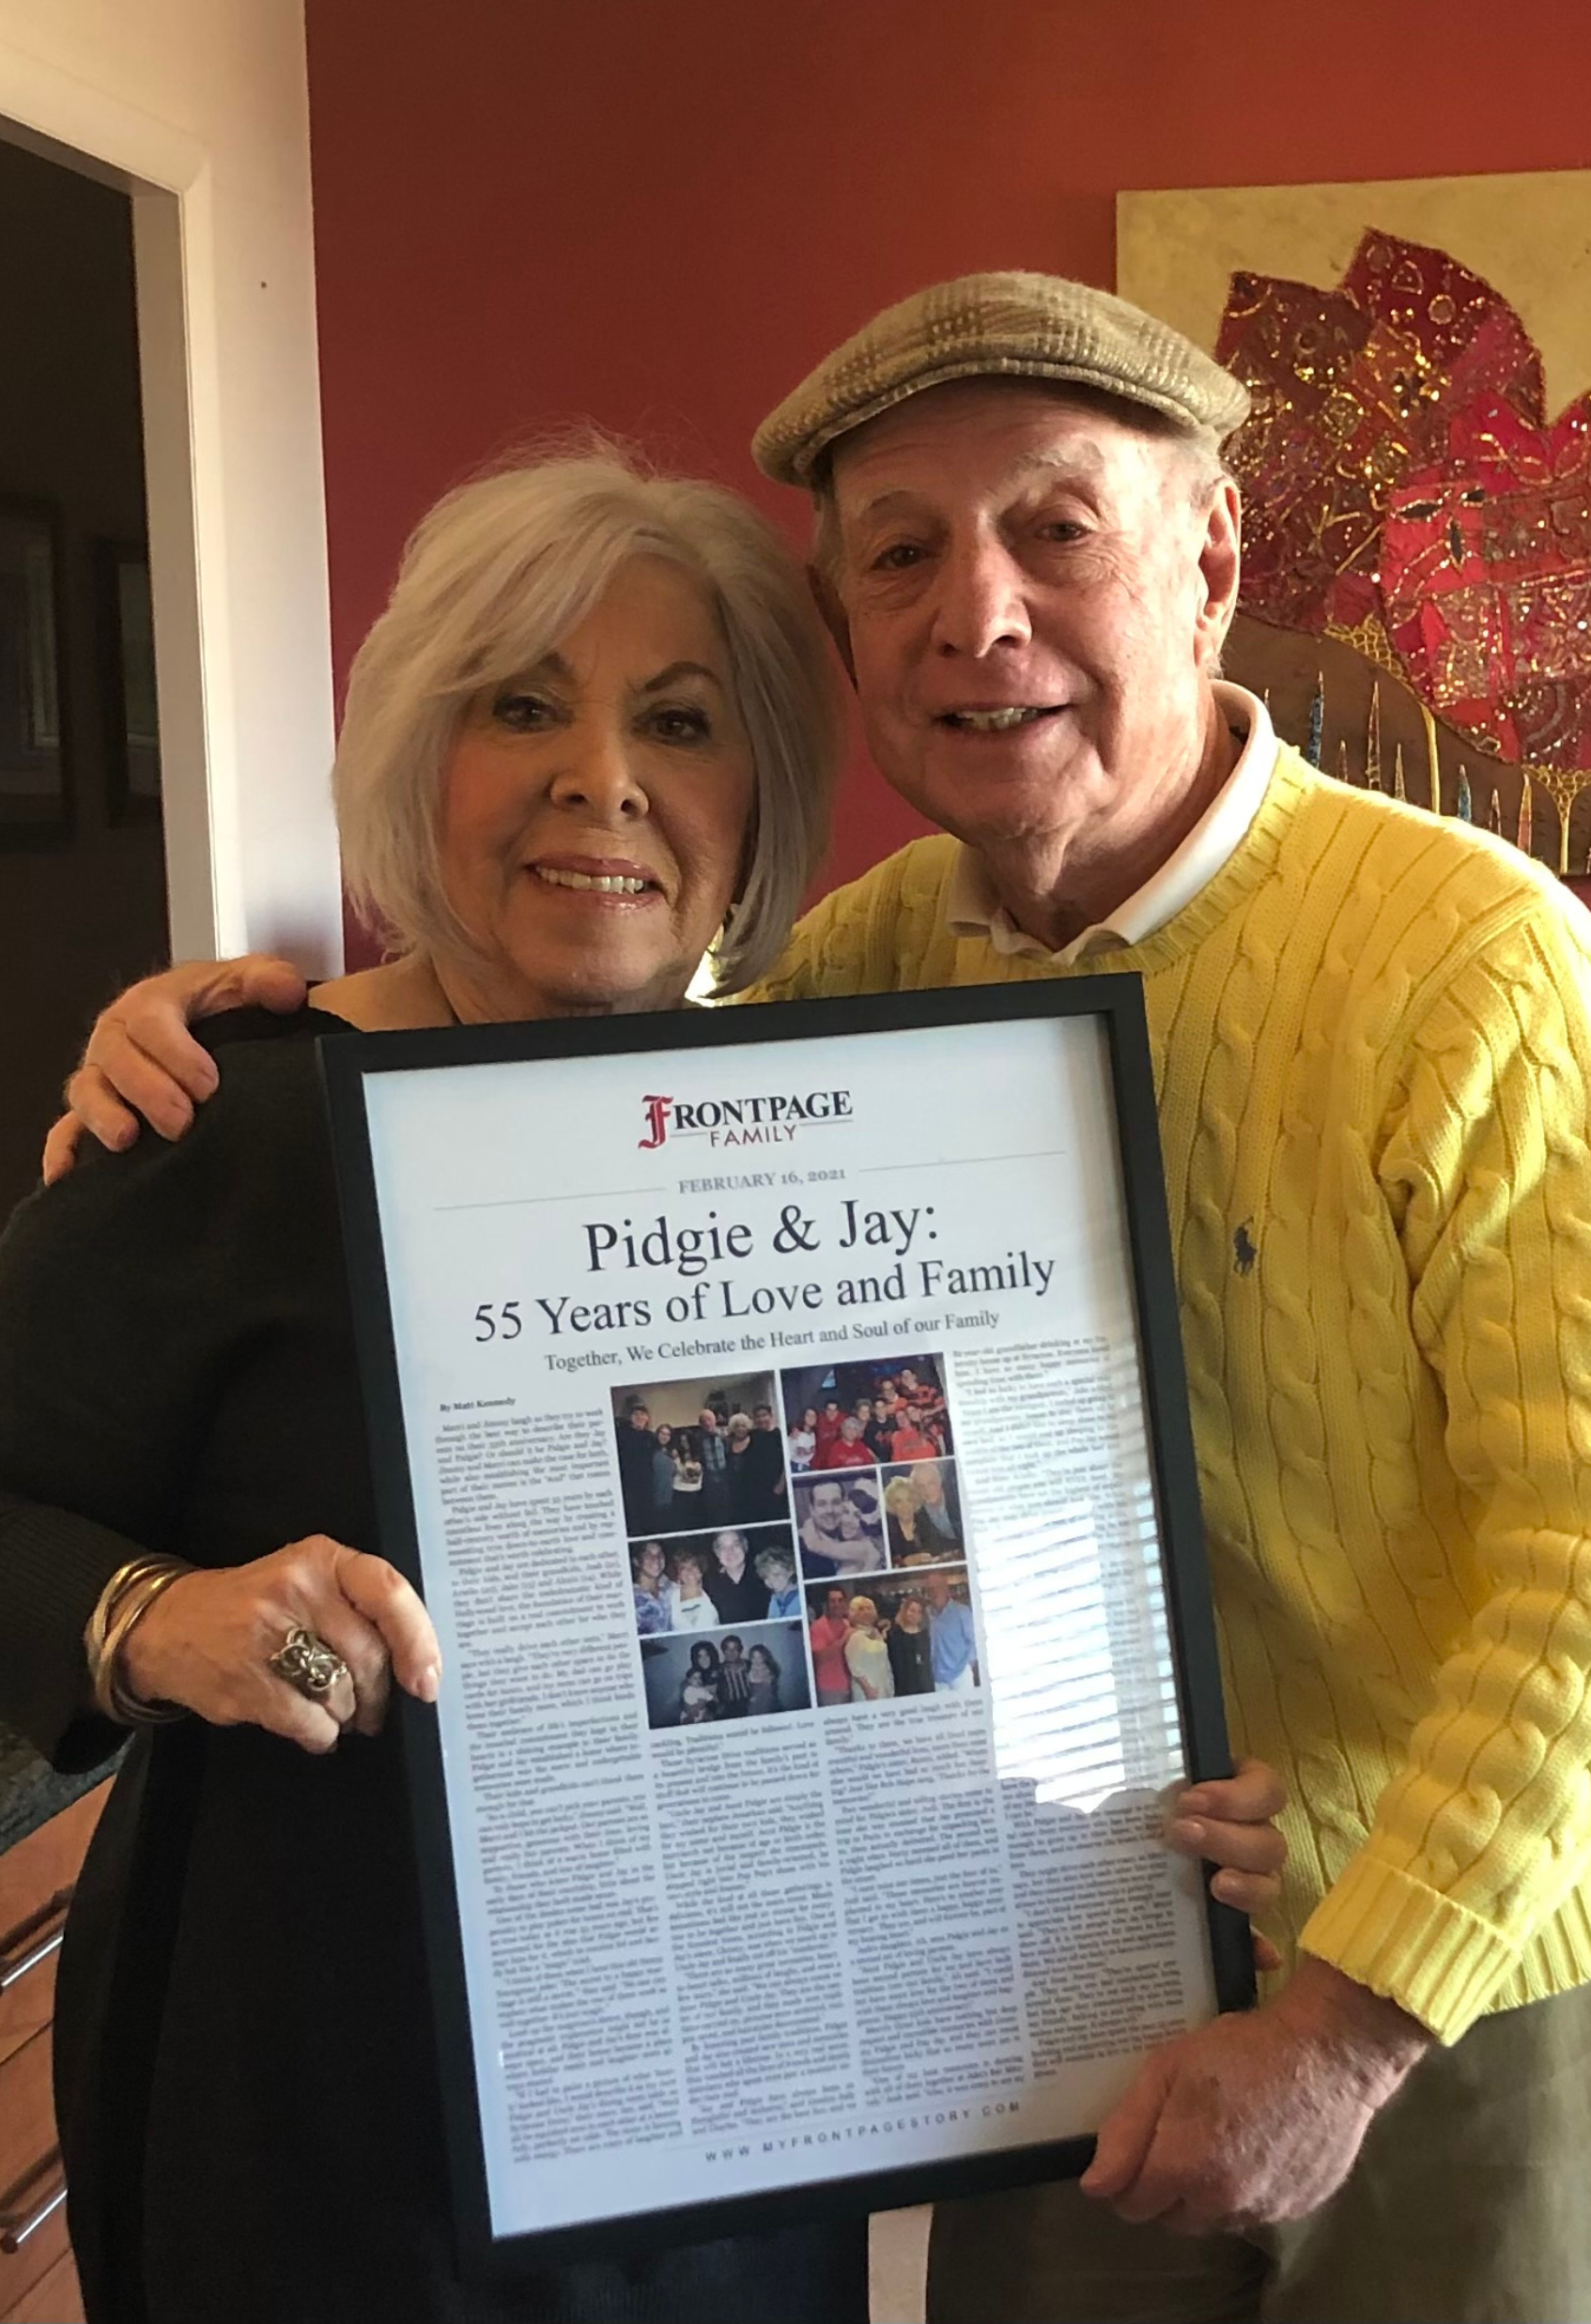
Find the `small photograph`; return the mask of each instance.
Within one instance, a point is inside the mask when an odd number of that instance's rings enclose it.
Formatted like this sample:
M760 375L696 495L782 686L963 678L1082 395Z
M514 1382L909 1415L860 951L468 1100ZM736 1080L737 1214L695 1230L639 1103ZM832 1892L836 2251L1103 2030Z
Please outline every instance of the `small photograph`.
M643 1638L640 1642L650 1728L656 1730L706 1725L811 1709L811 1696L800 1621L716 1630L699 1637Z
M913 1352L790 1370L781 1373L781 1389L792 1470L797 1475L873 1464L893 1465L941 1458L954 1451L944 1388L944 1360L934 1353Z
M628 1547L637 1630L641 1637L712 1630L725 1624L743 1624L800 1617L802 1606L797 1581L797 1562L790 1525L782 1524L632 1540Z
M764 1373L634 1385L610 1391L626 1531L631 1537L786 1520L790 1516L783 1435L778 1421L773 1376Z
M892 1573L876 1578L808 1586L805 1593L818 1704L823 1708L934 1695L968 1695L981 1685L976 1633L965 1566L946 1566L911 1574Z
M883 1470L883 1501L889 1562L892 1566L912 1566L964 1561L966 1551L955 1463L950 1460L918 1462Z
M797 1477L793 1485L795 1521L804 1580L880 1571L887 1565L880 1480L876 1469Z

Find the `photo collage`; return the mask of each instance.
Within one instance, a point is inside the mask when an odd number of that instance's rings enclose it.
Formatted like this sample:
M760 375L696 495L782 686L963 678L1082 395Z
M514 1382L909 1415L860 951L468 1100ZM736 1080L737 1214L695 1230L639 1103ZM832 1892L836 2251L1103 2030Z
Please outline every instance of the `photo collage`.
M786 1371L629 1385L610 1392L632 1593L650 1724L656 1729L976 1689L981 1679L953 1435L942 1357L919 1350Z

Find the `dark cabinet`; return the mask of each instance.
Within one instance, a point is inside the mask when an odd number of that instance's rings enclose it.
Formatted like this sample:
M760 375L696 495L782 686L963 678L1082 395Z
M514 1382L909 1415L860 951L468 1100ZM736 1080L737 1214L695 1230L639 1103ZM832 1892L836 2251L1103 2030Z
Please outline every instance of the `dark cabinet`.
M101 1784L0 1855L0 2324L81 2324L83 2310L67 2232L64 2181L54 2127L51 2074L51 2036L56 1960L66 1913L83 1857L109 1787Z

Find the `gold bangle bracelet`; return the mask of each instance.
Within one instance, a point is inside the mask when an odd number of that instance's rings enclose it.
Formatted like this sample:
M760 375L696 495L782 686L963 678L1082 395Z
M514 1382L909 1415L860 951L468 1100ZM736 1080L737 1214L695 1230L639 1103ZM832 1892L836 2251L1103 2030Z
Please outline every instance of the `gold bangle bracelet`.
M193 1569L182 1562L171 1562L125 1587L119 1596L100 1665L95 1692L98 1704L116 1722L132 1727L169 1723L185 1716L182 1705L144 1701L123 1683L120 1665L127 1641L154 1601L170 1585Z
M104 1634L96 1653L90 1645L90 1666L94 1703L102 1715L119 1724L135 1727L169 1723L187 1715L180 1704L144 1701L122 1683L119 1665L128 1638L161 1593L194 1568L181 1560L144 1559L122 1569L103 1596L89 1628L94 1629L104 1610Z
M97 1671L118 1605L129 1589L147 1577L180 1562L168 1557L145 1553L123 1563L111 1577L101 1592L84 1631L85 1647L91 1676Z

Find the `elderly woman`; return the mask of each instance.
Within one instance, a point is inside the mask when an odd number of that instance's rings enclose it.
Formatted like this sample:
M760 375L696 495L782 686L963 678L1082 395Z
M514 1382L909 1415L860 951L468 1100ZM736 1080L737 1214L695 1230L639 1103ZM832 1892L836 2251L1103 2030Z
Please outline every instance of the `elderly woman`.
M754 1561L754 1570L759 1581L767 1593L766 1614L771 1619L799 1617L802 1610L801 1593L796 1579L796 1565L794 1552L789 1549L770 1547L758 1552Z
M844 1648L845 1661L850 1673L853 1702L873 1702L892 1698L896 1688L886 1641L879 1630L877 1607L872 1598L858 1593L851 1598L848 1612L850 1630Z
M683 1549L674 1554L666 1602L670 1628L680 1632L711 1630L718 1626L721 1613L707 1591L708 1562L704 1554L693 1549Z
M931 1562L935 1554L918 1529L922 1503L915 1483L899 1475L886 1485L883 1499L887 1518L890 1562L895 1567Z
M800 575L768 526L732 495L593 457L524 466L467 485L426 516L351 674L334 781L349 886L393 931L396 958L331 985L228 1051L222 1092L180 1145L147 1140L22 1206L0 1250L0 1714L65 1768L91 1766L135 1731L85 1870L60 1968L57 2090L78 2261L94 2324L461 2324L464 2318L671 2318L707 2310L784 2317L866 2316L865 2230L860 2222L547 2270L512 2288L467 2292L452 2275L447 2167L397 1738L378 1731L392 1683L428 1701L441 1681L431 1623L409 1586L379 1558L315 1039L363 1030L674 1007L710 948L719 989L736 990L771 962L820 851L836 729L824 644Z
M756 1420L736 1413L729 1422L731 1499L737 1524L753 1525L778 1520L788 1514L783 1438L772 1424L771 1409L759 1406Z

